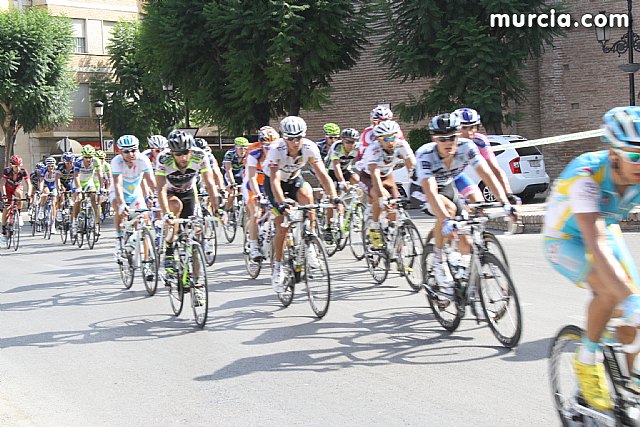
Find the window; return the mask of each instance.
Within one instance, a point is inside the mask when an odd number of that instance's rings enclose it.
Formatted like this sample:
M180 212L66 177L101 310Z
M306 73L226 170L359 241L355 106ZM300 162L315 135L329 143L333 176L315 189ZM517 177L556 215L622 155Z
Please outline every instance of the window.
M71 109L74 117L90 117L90 95L89 84L80 84L77 89L70 97L71 105Z
M81 19L72 19L72 23L74 36L74 53L87 53L86 40L86 31L85 20Z
M107 47L111 40L113 29L116 24L116 22L110 21L103 21L102 24L103 33L102 37L103 45L103 53L107 55Z

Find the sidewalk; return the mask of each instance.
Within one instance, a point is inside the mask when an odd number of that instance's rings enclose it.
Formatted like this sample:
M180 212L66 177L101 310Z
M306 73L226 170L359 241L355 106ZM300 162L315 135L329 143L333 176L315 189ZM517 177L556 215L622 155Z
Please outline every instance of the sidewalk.
M540 233L543 226L546 209L546 203L536 203L532 204L525 204L519 207L521 213L523 226L522 233ZM620 223L622 231L631 231L640 232L640 207L636 207L631 213L628 218ZM493 221L490 221L488 228L496 230L505 230L506 226L504 222L500 220Z

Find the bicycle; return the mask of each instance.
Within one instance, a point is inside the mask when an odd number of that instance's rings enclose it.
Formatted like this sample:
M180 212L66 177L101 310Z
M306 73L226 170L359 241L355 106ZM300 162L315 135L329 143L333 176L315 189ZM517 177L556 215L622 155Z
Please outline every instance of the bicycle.
M217 233L216 228L218 219L209 209L208 194L204 193L199 196L199 205L200 212L196 211L196 216L201 216L204 221L204 228L200 242L203 248L207 265L208 266L212 266L215 262L217 255Z
M288 307L293 300L295 285L304 280L310 305L315 315L319 318L324 317L328 311L331 295L331 286L330 273L325 249L322 242L312 231L309 216L311 210L328 207L325 203L298 206L291 206L281 226L289 228L285 239L282 265L285 275L285 290L277 295L284 307ZM313 266L310 258L311 246L315 252L317 265Z
M86 234L87 245L92 250L97 240L97 226L95 219L95 212L90 199L87 195L97 193L94 191L81 191L81 198L82 196L80 211L76 220L77 230L74 234L72 231L72 244L77 244L78 248L82 248Z
M405 208L410 202L408 198L391 199L386 202L387 205L397 205L395 226L380 227L383 235L383 247L377 248L371 244L368 231L368 226L362 227L365 255L368 269L376 283L382 284L387 278L391 262L395 262L400 273L407 281L410 287L416 292L420 290L423 281L422 266L422 258L424 250L424 246L418 230Z
M362 232L362 228L364 223L364 214L365 210L364 206L360 201L360 195L355 186L351 186L350 190L345 194L341 198L344 204L344 211L338 209L334 209L334 220L330 225L332 237L331 245L325 241L327 252L330 257L338 251L342 251L346 246L348 242L352 253L357 260L362 260L365 255L364 244ZM319 216L318 223L323 225L318 229L327 227L326 220L326 216L322 210Z
M191 304L196 324L201 328L205 326L208 315L208 283L205 256L198 234L202 233L204 225L203 219L195 216L191 216L187 219L172 219L169 223L177 224L179 228L177 238L174 243L175 277L170 276L165 274L165 285L169 286L169 298L175 316L180 315L183 307L185 291L189 291L191 296Z
M581 344L584 331L580 327L573 325L568 325L562 328L554 339L550 350L549 363L550 381L554 399L554 406L561 420L563 426L580 425L637 426L638 410L640 406L640 394L630 386L629 367L626 360L626 353L637 353L640 349L640 333L636 330L635 340L630 344L625 345L618 342L615 336L615 327L627 326L622 318L613 318L608 323L602 340L605 371L611 396L614 406L613 410L604 412L593 409L586 402L579 390L578 381L573 370L572 361L577 349Z
M6 224L6 234L5 236L6 240L5 244L7 249L11 249L12 245L15 252L19 249L21 225L20 227L20 211L17 207L16 202L29 200L25 198L17 198L13 197L7 203L9 206L9 211Z
M61 219L56 219L56 229L57 229L63 244L66 244L71 226L71 204L69 195L72 193L68 191L63 191L60 195L63 199L62 207L58 211L58 217Z
M159 264L158 255L154 241L154 231L144 215L150 211L146 209L137 210L121 223L121 228L123 231L123 235L120 249L116 255L116 259L118 264L123 284L126 289L130 289L134 281L135 270L138 269L142 272L142 276L145 287L149 296L153 296L157 289Z
M258 232L258 237L257 244L262 256L256 260L250 258L249 241L249 232L248 227L245 231L243 245L243 255L246 269L250 277L254 279L259 276L262 266L263 261L269 258L270 262L273 258L273 250L272 246L275 235L274 219L275 215L270 211L268 202L260 203L259 214L259 218L257 218Z
M39 223L37 219L38 214L38 210L40 203L40 193L36 191L33 195L33 202L29 206L28 211L29 221L31 225L31 233L32 237L35 236L36 231L39 231Z
M425 246L422 263L424 274L423 286L426 292L430 307L441 326L451 333L456 330L465 314L466 306L470 305L478 323L486 320L493 334L504 347L511 348L517 345L521 337L522 327L521 309L517 293L507 269L496 255L486 250L484 235L485 227L490 218L506 216L504 212L488 215L480 214L469 215L469 219L461 219L458 223L458 234L472 236L471 255L469 265L463 266L462 273L448 257L443 266L454 273L453 297L446 294L437 284L433 267L434 245L430 243ZM482 209L500 206L494 202L469 205L473 208Z
M244 229L245 212L243 198L240 190L241 186L235 183L232 187L235 188L236 192L231 208L227 213L227 217L226 221L223 221L223 231L228 243L232 243L234 240L237 233L237 228L240 223ZM225 200L221 206L226 206L226 202Z

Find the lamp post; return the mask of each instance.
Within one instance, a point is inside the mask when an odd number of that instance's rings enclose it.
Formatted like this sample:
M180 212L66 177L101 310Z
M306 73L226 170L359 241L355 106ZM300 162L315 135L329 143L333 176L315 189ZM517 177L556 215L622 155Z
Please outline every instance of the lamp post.
M96 101L94 105L95 113L97 117L98 121L99 134L100 150L104 150L103 142L102 125L103 110L104 106L103 102L99 101Z
M635 86L634 73L640 70L640 64L634 64L634 51L640 52L640 36L633 31L632 0L627 0L628 12L627 11L628 23L627 33L610 46L607 46L611 33L611 27L596 27L596 38L601 45L603 53L617 53L619 57L628 52L628 64L623 64L619 66L621 70L629 74L629 89L630 105L635 105ZM606 15L606 11L601 11L599 14Z
M188 100L185 96L184 101L185 126L186 128L190 128L190 113L188 105ZM162 87L163 91L170 93L170 94L173 93L174 87L172 82L162 79Z

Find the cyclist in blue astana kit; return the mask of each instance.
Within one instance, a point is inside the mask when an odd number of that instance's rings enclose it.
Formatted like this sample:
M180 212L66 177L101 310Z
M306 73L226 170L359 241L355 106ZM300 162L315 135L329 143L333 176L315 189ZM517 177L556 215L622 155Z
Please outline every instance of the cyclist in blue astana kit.
M112 180L109 191L109 198L114 208L114 220L116 228L116 252L122 248L122 236L121 223L128 215L138 210L143 210L147 208L145 196L152 196L156 188L152 165L148 157L139 151L139 139L132 135L124 135L117 139L117 145L120 152L111 162L111 168ZM144 177L148 194L144 194L142 183Z
M607 410L613 407L609 393L603 365L596 355L601 349L601 336L610 318L624 316L628 325L640 326L640 295L637 290L640 280L638 270L624 241L618 224L640 201L640 107L616 107L604 115L604 135L602 140L610 145L608 150L582 154L569 164L554 184L548 203L544 229L544 252L554 268L576 285L590 287L593 293L588 312L586 331L573 362L582 395L590 406L599 410ZM631 342L637 332L632 326L617 329L618 339L625 344ZM632 386L640 391L640 370L636 367L632 373ZM637 354L627 354L628 367L632 367Z

